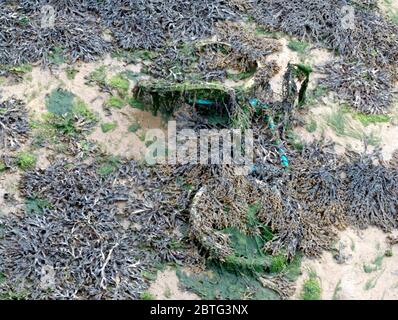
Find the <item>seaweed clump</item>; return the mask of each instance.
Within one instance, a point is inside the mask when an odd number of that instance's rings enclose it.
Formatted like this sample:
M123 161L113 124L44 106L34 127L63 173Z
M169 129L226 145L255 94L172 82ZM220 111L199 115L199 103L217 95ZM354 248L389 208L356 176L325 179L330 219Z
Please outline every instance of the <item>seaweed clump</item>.
M262 38L256 34L254 28L246 26L241 23L228 21L221 21L216 24L214 32L214 38L195 42L195 44L185 43L179 46L175 43L163 49L149 69L150 74L157 78L161 78L168 81L181 82L186 80L195 81L201 80L204 81L220 81L228 78L234 80L244 80L251 77L266 64L266 58L270 55L280 50L280 45L273 39Z
M21 147L22 143L26 140L29 132L29 125L25 105L22 101L15 99L10 99L0 103L0 143L1 151L10 150L14 151Z
M352 225L362 228L366 228L370 226L375 226L387 231L397 227L398 219L398 202L397 198L398 192L398 171L396 167L387 164L382 161L379 151L377 151L367 154L348 153L349 160L345 167L346 178L344 187L347 205L346 209L348 222Z
M342 58L331 68L325 68L326 77L323 84L340 94L362 112L371 113L385 113L391 105L391 89L396 78L396 69L398 58L398 27L371 10L360 6L353 2L344 0L322 1L298 1L294 0L288 1L278 0L276 1L253 1L250 11L256 21L273 31L283 31L302 40L310 41L322 47L336 51ZM381 105L376 105L375 101L381 99ZM346 11L351 8L354 12Z
M74 14L63 11L56 11L55 15L56 22L53 26L49 25L44 27L42 25L42 16L40 11L16 9L9 6L0 6L0 33L3 35L0 39L0 64L7 65L15 65L27 63L41 62L45 64L67 62L73 63L79 60L88 61L93 60L96 56L106 53L110 48L110 44L101 37L102 31L101 27L97 24L94 16ZM81 32L83 28L86 32Z
M32 202L44 204L37 210L27 212L20 218L15 216L6 218L2 222L4 230L0 246L1 257L0 269L7 279L0 290L16 292L26 292L28 298L43 299L47 298L68 299L136 299L147 289L149 285L143 274L153 271L155 264L170 261L183 261L189 257L178 244L182 236L177 236L176 229L182 224L177 209L172 208L174 193L152 193L160 184L160 180L145 169L139 169L134 162L125 163L108 171L106 175L100 174L103 164L73 164L62 161L52 165L45 170L32 171L25 174L21 183L21 190L24 197ZM140 196L144 184L147 184L145 197ZM124 203L126 208L117 206Z
M324 69L328 76L321 80L320 84L338 93L340 97L361 112L375 114L382 114L386 112L393 101L394 96L393 91L393 81L390 73L377 67L372 68L364 64L352 63L348 63L340 61L339 63L329 63Z
M141 0L136 1L126 0L120 0L114 1L106 0L101 8L101 17L104 24L111 29L116 40L121 48L128 49L156 49L164 46L167 41L171 39L174 43L181 43L185 41L191 42L211 35L215 23L220 20L233 19L236 15L227 2L219 0L202 0L189 2L182 0L151 1Z

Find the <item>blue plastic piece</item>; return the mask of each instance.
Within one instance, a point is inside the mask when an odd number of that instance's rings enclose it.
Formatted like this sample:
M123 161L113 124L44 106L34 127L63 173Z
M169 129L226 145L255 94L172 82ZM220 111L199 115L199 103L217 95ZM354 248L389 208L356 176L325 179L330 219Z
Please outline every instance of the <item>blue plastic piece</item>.
M289 160L284 149L283 148L279 148L280 157L281 165L285 167L289 167ZM268 109L269 105L265 103L261 103L258 99L254 98L253 98L249 100L250 105L254 107L258 107L258 106L262 109ZM269 122L268 126L270 130L275 130L276 126L273 121L273 120L270 116L266 115L265 114L264 118L266 122ZM252 166L251 171L251 173L256 172L256 170L257 170L255 166ZM278 142L277 145L279 144Z
M257 106L259 102L259 100L255 98L253 98L249 100L250 105L254 107L258 107Z
M289 165L289 161L286 155L282 155L281 158L282 164L287 166Z
M207 105L209 106L214 105L215 102L210 100L203 99L199 99L194 102L197 104L203 105Z

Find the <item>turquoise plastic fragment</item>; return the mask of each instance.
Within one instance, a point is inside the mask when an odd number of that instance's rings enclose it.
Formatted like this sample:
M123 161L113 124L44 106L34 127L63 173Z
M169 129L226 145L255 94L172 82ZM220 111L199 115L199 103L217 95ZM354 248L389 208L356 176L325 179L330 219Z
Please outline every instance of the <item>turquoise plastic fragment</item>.
M289 166L289 162L288 158L284 152L283 150L283 153L280 158L281 158L281 162L282 166L286 166L285 167Z
M259 100L255 98L253 98L249 100L250 105L254 107L258 107L257 106L259 102Z
M210 100L203 99L199 99L195 101L196 104L205 105L206 105L210 106L215 104L215 102Z

